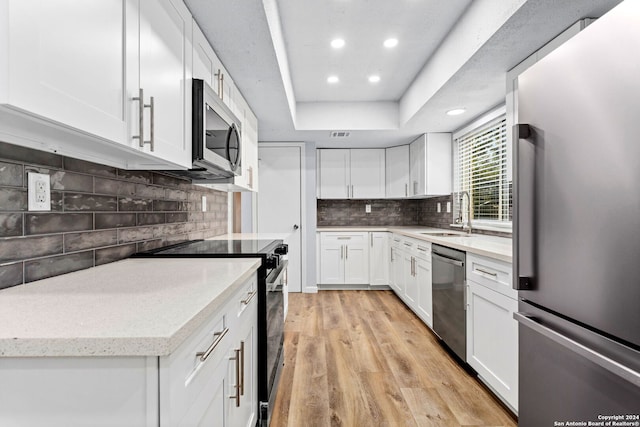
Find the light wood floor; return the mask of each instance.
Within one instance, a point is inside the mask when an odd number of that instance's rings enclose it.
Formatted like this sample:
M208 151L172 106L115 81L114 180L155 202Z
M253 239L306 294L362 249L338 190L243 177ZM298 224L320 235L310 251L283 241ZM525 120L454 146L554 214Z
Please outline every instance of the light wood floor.
M475 379L471 377L448 355L425 325L390 291L322 291L317 294L290 294L288 318L285 327L285 362L270 427L343 426L516 426L516 422Z

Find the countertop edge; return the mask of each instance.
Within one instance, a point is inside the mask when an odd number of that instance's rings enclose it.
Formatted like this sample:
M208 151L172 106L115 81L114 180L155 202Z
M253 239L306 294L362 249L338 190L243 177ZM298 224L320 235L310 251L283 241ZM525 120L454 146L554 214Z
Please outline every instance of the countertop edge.
M330 226L321 226L316 228L316 232L388 232L402 235L408 237L425 241L453 248L498 260L505 262L512 263L513 258L512 255L507 255L487 249L478 248L461 243L442 238L417 233L413 231L421 227L405 227L383 226L346 226L342 227ZM425 229L435 229L432 227L422 227ZM452 231L445 229L438 229L442 231Z
M163 357L171 354L219 308L228 302L233 295L257 270L260 266L261 260L257 257L253 264L249 267L206 305L196 313L170 336L154 336L105 337L97 338L91 337L9 338L0 339L0 359L5 358L65 357Z

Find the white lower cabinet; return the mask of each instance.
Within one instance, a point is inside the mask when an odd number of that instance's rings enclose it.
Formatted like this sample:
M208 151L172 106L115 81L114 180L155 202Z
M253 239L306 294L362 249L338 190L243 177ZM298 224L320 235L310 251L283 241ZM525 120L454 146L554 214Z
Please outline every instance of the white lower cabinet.
M257 293L257 277L255 273L242 287L173 352L167 356L54 357L0 358L0 426L14 426L83 427L87 426L108 427L241 426L254 426L257 420Z
M503 285L510 284L511 264L467 253L467 281L468 285L467 310L467 363L477 371L480 378L486 384L517 413L518 407L518 325L512 314L518 310L517 292Z
M390 260L390 284L392 289L398 294L403 293L403 266L402 261L401 240L397 235L392 235L391 241Z
M370 246L369 251L369 269L370 285L375 286L388 286L390 283L389 277L390 263L389 257L390 253L389 246L389 232L369 232L369 239Z
M431 243L393 234L391 246L393 251L391 265L392 274L391 287L410 309L428 325L432 328L432 288L431 265Z
M320 258L319 262L320 278L320 284L331 285L365 284L369 284L369 244L368 233L364 232L356 233L321 232L320 234Z

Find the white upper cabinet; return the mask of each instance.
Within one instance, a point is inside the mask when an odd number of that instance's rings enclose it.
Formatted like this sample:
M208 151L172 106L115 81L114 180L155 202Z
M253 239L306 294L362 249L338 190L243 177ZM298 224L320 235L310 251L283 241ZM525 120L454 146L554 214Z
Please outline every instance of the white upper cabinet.
M351 156L350 163L350 173L351 199L363 199L367 198L380 199L385 198L385 150L381 149L353 149L349 151Z
M149 2L137 0L99 0L88 2L17 0L0 0L0 39L7 41L0 45L0 63L9 64L0 74L0 108L5 114L0 115L0 137L8 142L123 168L156 169L177 169L191 167L191 92L190 88L192 19L185 5L180 0L165 0ZM137 101L141 87L144 91L144 102ZM141 147L139 135L142 127L143 143Z
M240 133L241 137L241 151L240 174L219 183L206 185L207 187L225 191L258 191L258 120L251 110L248 104L234 84L197 23L193 20L193 77L205 81L231 110L241 123Z
M409 152L410 164L410 172L409 197L419 197L451 194L452 188L452 139L450 133L428 133L419 137L410 144Z
M324 149L318 151L318 186L319 184L318 198L323 199L345 199L350 198L350 150L346 149Z
M192 41L192 18L187 8L181 0L169 0L151 1L139 0L139 68L136 73L135 61L128 71L130 100L138 96L138 89L143 89L144 104L151 106L143 109L145 133L149 132L149 140L153 140L153 146L145 143L143 149L152 151L158 157L170 159L183 166L190 167L192 163L191 154L191 115ZM140 135L139 117L140 113L140 100L134 101L134 110L132 117L132 138ZM135 39L134 32L129 39ZM136 60L134 53L131 59Z
M5 42L0 48L1 61L8 74L0 73L0 102L38 117L64 124L68 127L119 143L127 144L127 118L125 105L126 93L124 70L126 55L125 46L126 6L123 1L111 0L97 0L83 7L82 3L72 4L60 1L6 0L0 3L0 7L3 11L0 29Z
M318 153L318 198L325 199L367 199L372 198L377 199L385 197L385 149L320 149Z
M410 179L409 172L409 145L402 145L395 147L387 148L386 150L386 198L401 198L408 197L409 193L409 183Z

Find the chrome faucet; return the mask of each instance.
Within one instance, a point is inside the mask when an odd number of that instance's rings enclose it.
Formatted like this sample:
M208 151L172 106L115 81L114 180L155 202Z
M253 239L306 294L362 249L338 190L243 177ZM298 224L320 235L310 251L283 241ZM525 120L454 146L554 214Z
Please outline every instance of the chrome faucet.
M463 223L462 206L462 199L459 208L459 222L464 224L462 226L463 231L466 230L469 235L472 233L471 219L472 215L472 207L469 193L466 191L462 191L458 194L460 194L465 197L466 194L468 205L468 217L466 225Z

